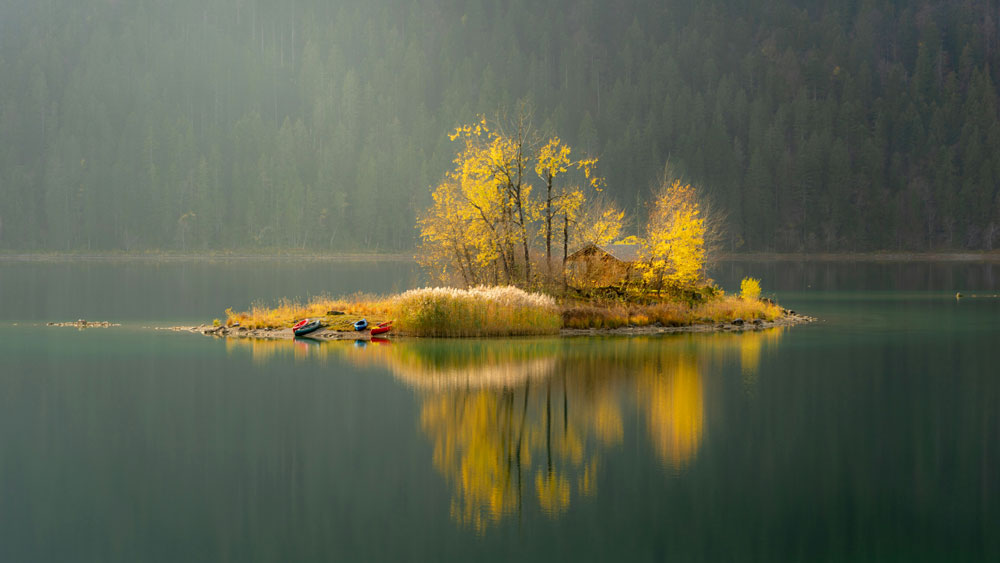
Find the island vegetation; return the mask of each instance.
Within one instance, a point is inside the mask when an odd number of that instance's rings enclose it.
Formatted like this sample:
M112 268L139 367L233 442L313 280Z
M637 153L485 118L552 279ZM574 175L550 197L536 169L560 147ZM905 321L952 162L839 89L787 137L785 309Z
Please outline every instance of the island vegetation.
M591 156L577 157L571 147L556 136L534 129L530 112L523 108L513 117L480 118L453 131L449 137L458 144L452 167L433 191L433 203L417 221L421 242L416 258L439 287L416 289L390 297L357 296L347 299L320 298L304 304L287 301L276 307L256 306L241 314L228 311L226 324L247 330L288 328L301 318L319 318L330 331L352 331L354 321L393 322L397 332L421 336L496 336L557 334L563 329L616 329L624 327L672 327L725 324L760 326L786 317L786 311L769 299L762 299L759 279L744 278L738 295L728 295L707 276L707 267L724 222L692 185L670 177L667 169L650 205L642 236L621 237L627 221L625 212L601 195L605 181L597 172L598 159Z

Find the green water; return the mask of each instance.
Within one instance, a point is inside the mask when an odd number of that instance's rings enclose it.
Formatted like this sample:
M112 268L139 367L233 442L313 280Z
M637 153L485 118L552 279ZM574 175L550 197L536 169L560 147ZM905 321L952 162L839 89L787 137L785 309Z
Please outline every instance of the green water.
M412 264L273 262L261 267L236 263L0 263L0 561L564 561L985 561L1000 558L1000 298L954 298L954 293L999 294L1000 266L965 264L720 264L713 276L727 289L752 272L787 306L821 318L819 322L782 331L736 335L410 342L381 345L237 342L146 328L219 317L226 307L323 293L388 292L421 282ZM85 330L45 327L43 322L79 319L121 321L123 327Z

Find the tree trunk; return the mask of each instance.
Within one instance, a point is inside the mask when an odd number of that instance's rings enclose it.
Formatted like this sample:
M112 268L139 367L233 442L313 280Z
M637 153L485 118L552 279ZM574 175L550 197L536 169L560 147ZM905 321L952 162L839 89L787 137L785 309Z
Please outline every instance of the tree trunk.
M521 187L519 184L515 189L515 196L514 200L517 209L518 225L520 229L525 265L525 287L527 288L530 284L530 259L528 239L523 205L521 195Z
M519 225L521 233L522 243L525 265L525 287L530 286L530 261L529 246L524 209L522 198L521 186L519 182L517 187L516 196L516 201Z
M545 213L546 219L546 258L547 274L550 279L547 283L551 283L551 252L552 218L552 190L553 178L551 174L547 174L547 190L546 209Z
M567 290L567 274L566 276L568 253L568 215L564 215L564 248L562 265L563 293L565 294Z

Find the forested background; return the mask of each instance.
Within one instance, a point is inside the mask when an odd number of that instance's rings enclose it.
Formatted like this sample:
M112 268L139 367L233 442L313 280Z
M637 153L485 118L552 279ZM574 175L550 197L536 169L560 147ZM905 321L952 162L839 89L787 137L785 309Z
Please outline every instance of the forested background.
M446 136L456 125L526 100L534 109L534 125L558 134L574 148L574 156L598 155L609 194L634 215L642 215L652 186L668 161L672 172L701 187L728 213L728 248L736 251L990 249L1000 243L1000 128L996 96L1000 69L1000 8L995 1L816 0L504 0L280 0L0 0L0 249L226 249L407 250L416 242L414 223L458 148Z

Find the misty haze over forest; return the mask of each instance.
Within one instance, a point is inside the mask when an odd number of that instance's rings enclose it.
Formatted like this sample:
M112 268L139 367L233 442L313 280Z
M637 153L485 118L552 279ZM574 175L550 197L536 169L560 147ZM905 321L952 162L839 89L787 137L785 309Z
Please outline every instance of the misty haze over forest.
M457 147L446 136L457 125L527 102L533 109L534 126L562 137L578 155L598 156L609 194L641 222L650 190L668 161L672 172L703 188L728 215L728 251L992 249L1000 243L1000 134L997 95L1000 66L1000 6L987 1L795 0L693 0L551 1L426 0L357 2L310 0L0 0L0 250L227 249L410 250L416 242L415 218L430 204L430 190L448 169Z

